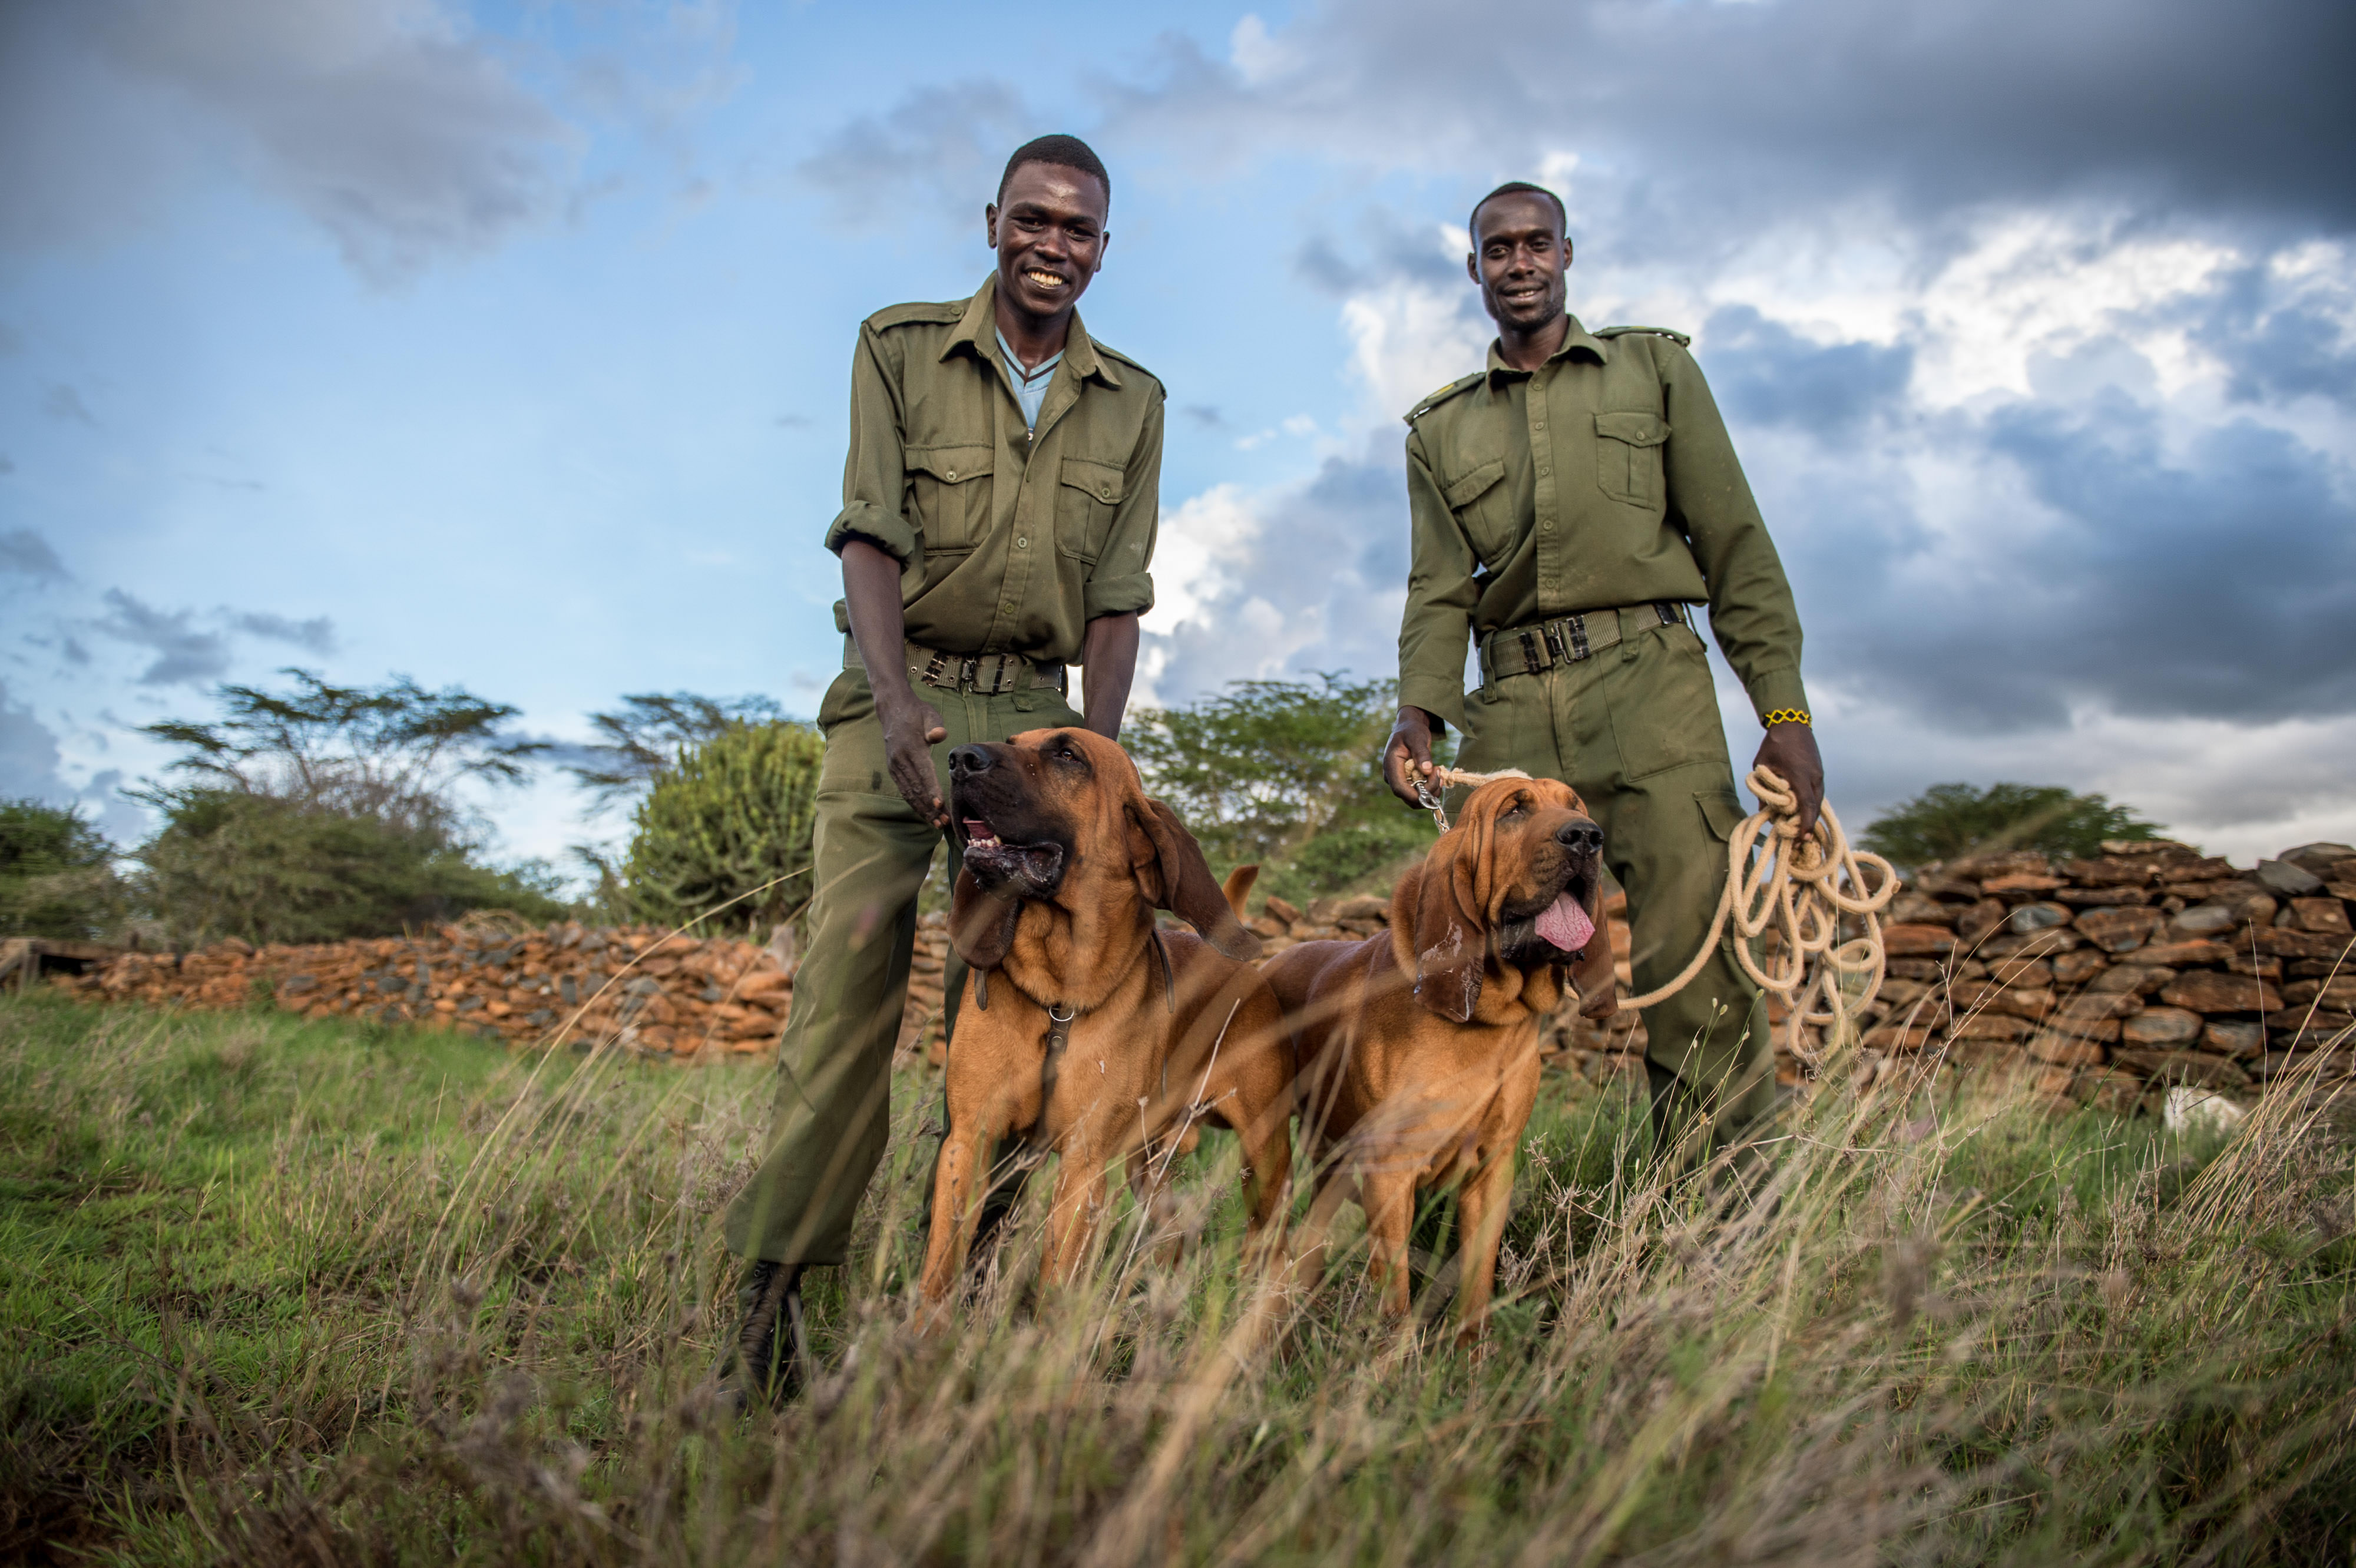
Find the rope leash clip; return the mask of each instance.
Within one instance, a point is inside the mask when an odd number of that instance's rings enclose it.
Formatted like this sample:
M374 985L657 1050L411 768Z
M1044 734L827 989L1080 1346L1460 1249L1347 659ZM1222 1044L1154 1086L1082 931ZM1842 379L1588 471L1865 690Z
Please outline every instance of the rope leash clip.
M1443 834L1450 830L1450 822L1444 809L1442 795L1433 791L1426 779L1419 772L1413 777L1419 805L1432 814L1438 831Z

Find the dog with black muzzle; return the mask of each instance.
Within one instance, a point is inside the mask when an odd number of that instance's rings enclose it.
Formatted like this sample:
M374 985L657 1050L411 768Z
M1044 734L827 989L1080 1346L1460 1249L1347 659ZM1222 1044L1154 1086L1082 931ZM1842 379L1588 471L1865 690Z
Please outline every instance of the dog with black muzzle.
M1252 1252L1264 1259L1283 1237L1280 1216L1289 1182L1291 1057L1276 1000L1248 963L1259 951L1192 836L1166 805L1147 797L1132 762L1116 744L1078 727L1025 732L1005 744L962 746L949 755L951 828L964 854L950 915L951 940L970 969L947 1062L948 1124L937 1169L922 1297L937 1308L961 1273L988 1175L979 1164L999 1139L1020 1133L1018 1159L1059 1155L1043 1272L1053 1283L1071 1279L1085 1263L1106 1204L1108 1172L1120 1160L1148 1202L1172 1156L1199 1122L1229 1127L1241 1138ZM1154 910L1172 910L1201 934L1157 929Z
M1538 1089L1540 1022L1575 991L1584 1016L1609 1017L1617 1004L1610 942L1599 929L1602 834L1567 784L1514 775L1483 783L1468 797L1454 824L1395 887L1388 931L1362 941L1308 941L1275 955L1262 972L1282 1004L1301 1075L1295 1090L1318 1183L1301 1257L1309 1278L1322 1268L1325 1239L1340 1205L1355 1197L1364 1209L1385 1310L1401 1316L1410 1307L1406 1249L1417 1192L1452 1185L1460 1197L1460 1322L1465 1337L1477 1337L1486 1319L1517 1152Z

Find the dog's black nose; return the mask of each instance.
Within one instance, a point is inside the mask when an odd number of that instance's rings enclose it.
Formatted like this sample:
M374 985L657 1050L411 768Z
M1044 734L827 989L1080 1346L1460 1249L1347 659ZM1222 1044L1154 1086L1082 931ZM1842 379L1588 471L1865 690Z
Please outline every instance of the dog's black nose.
M948 756L948 768L953 778L980 774L990 769L992 765L991 754L986 747L977 745L967 745L953 749Z
M1561 826L1555 835L1558 843L1574 854L1592 854L1600 851L1604 838L1600 828L1592 822L1574 820Z

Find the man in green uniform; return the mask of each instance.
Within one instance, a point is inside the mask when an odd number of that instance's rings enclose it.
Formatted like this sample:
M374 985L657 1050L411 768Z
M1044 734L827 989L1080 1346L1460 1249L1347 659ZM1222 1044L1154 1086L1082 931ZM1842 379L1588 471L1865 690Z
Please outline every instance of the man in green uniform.
M782 1045L769 1153L724 1219L728 1248L747 1262L734 1380L742 1391L785 1398L799 1372L801 1271L843 1261L857 1205L885 1148L891 1062L909 973L919 886L946 838L946 757L951 748L1046 726L1081 725L1115 738L1134 672L1139 615L1151 605L1164 390L1150 372L1089 338L1074 307L1102 263L1110 191L1101 161L1076 137L1048 136L1016 150L984 218L997 268L969 300L891 306L863 322L855 353L844 503L825 538L843 564L845 661L818 715L827 744L817 802L811 936ZM1083 664L1085 716L1067 703L1066 666ZM963 965L946 976L953 1008Z
M1474 772L1513 768L1570 783L1604 830L1606 860L1629 897L1637 992L1673 979L1703 942L1725 882L1729 835L1741 817L1705 650L1687 607L1697 603L1766 729L1757 757L1798 789L1803 832L1813 829L1824 784L1800 672L1802 632L1788 584L1711 395L1682 335L1647 327L1586 330L1565 308L1570 248L1562 204L1541 188L1513 181L1474 208L1467 267L1499 329L1485 368L1428 396L1406 416L1413 562L1400 638L1400 708L1383 761L1389 787L1410 804L1431 769L1431 736L1445 723L1464 731L1458 766ZM1685 991L1644 1012L1655 1152L1691 1160L1763 1133L1775 1106L1771 1037L1761 996L1724 944ZM1463 689L1468 637L1477 650L1481 685L1469 702Z

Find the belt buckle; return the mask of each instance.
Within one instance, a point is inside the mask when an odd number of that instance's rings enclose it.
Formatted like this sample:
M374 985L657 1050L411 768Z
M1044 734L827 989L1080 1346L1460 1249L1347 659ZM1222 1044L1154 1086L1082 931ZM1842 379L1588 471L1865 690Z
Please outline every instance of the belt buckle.
M979 656L964 656L958 663L958 685L969 690L976 689L979 683Z
M1571 646L1570 659L1575 661L1582 661L1590 658L1592 652L1587 634L1584 616L1576 614L1564 618L1563 624Z
M1526 672L1536 672L1550 667L1550 663L1541 663L1537 656L1538 639L1534 639L1529 628L1524 628L1517 632Z
M1549 621L1541 624L1540 634L1552 659L1558 662L1569 661L1570 655L1562 633L1561 623L1558 621Z

